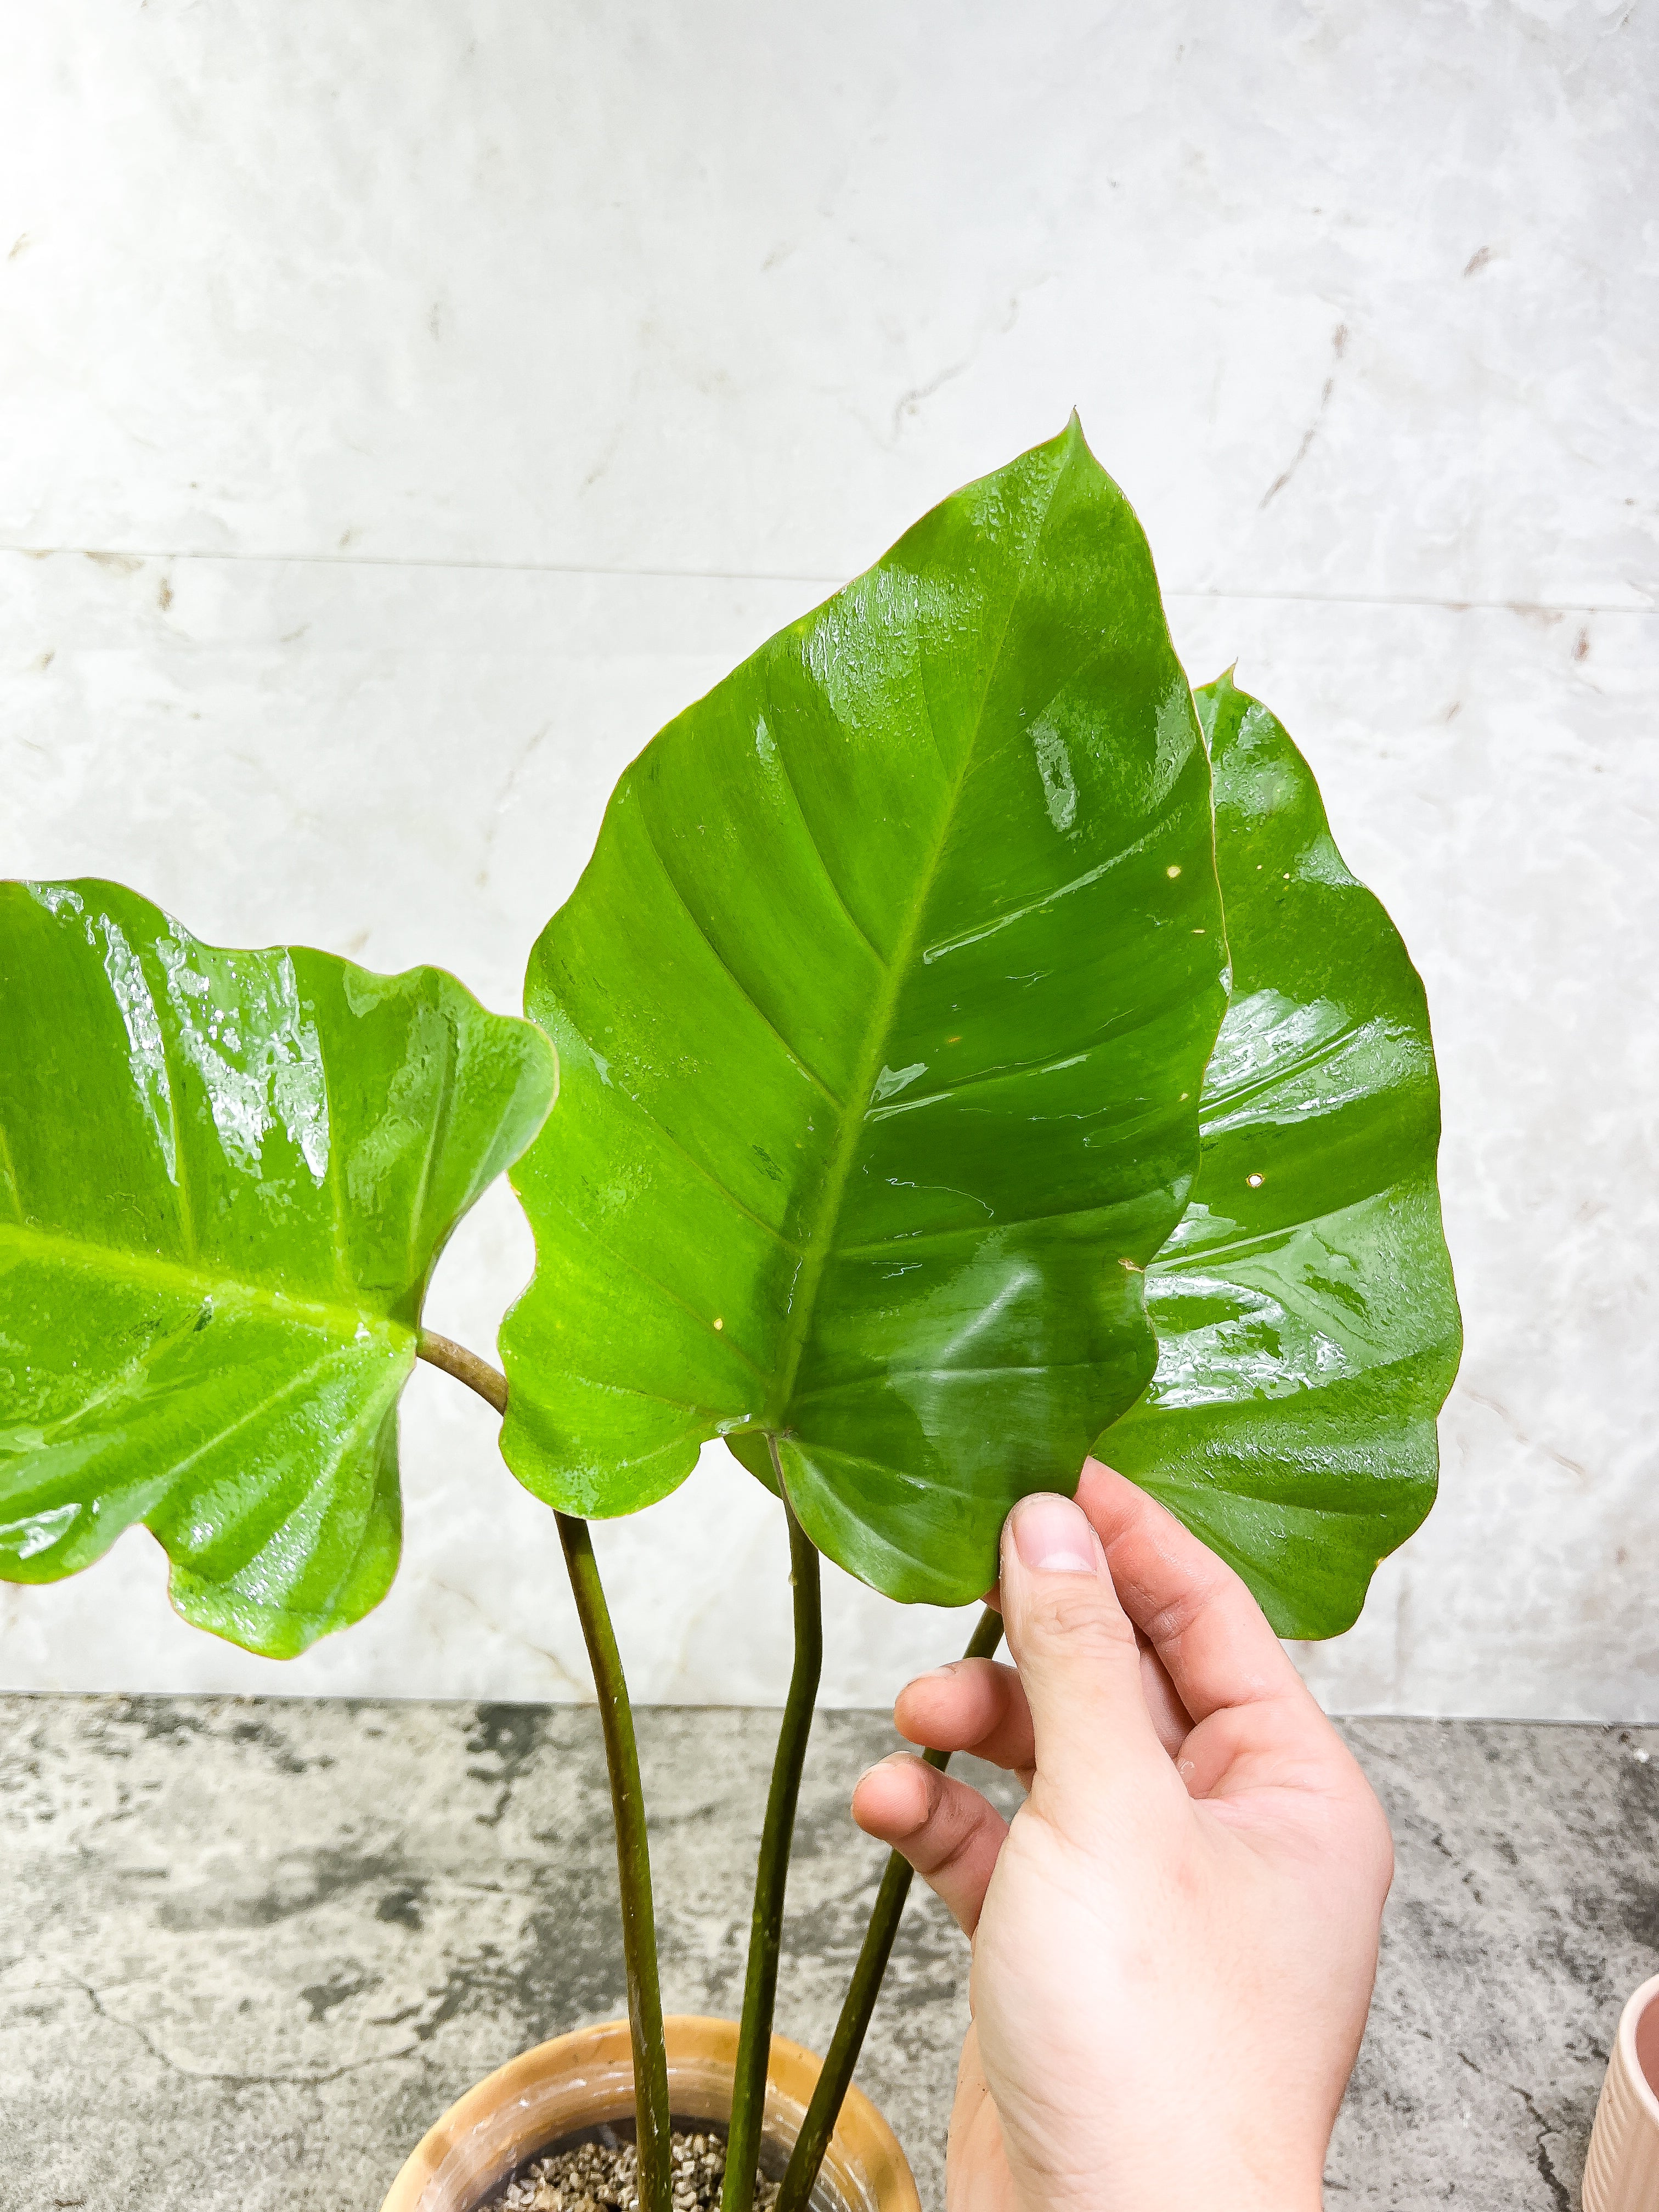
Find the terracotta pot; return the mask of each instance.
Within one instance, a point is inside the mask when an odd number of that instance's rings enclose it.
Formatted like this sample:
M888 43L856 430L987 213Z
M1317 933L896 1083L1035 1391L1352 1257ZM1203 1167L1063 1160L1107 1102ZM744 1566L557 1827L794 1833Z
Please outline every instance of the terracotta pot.
M1624 2008L1598 2105L1584 2172L1582 2201L1584 2212L1651 2212L1659 2203L1659 1976L1640 1985Z
M634 2118L633 2069L629 2028L625 2020L573 2033L546 2042L515 2058L471 2090L438 2120L406 2161L385 2200L382 2212L474 2212L524 2161L556 2140L598 2123ZM843 2212L920 2212L919 2197L904 2152L880 2113L855 2086L849 2089L821 2172L817 2195ZM735 2023L713 2018L678 2016L665 2020L671 2109L677 2120L726 2120L739 2032ZM786 2154L798 2134L822 2061L787 2038L772 2038L764 2124L765 2140Z

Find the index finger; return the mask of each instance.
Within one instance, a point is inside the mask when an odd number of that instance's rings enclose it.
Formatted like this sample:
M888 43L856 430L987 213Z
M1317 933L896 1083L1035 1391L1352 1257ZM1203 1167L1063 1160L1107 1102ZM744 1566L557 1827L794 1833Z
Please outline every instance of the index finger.
M1156 1500L1121 1475L1091 1459L1085 1462L1075 1498L1099 1535L1123 1609L1152 1645L1194 1724L1218 1710L1293 1694L1310 1696L1256 1601L1240 1577Z

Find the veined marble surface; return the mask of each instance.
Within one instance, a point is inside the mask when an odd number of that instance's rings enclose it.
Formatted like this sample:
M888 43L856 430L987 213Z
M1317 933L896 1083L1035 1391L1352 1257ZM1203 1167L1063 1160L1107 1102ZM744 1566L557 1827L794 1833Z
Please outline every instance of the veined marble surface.
M0 1854L15 1929L0 1957L0 2088L8 2212L118 2203L125 2212L333 2212L374 2207L425 2129L472 2083L538 2039L625 2009L611 1829L596 1716L527 1706L117 1698L0 1699ZM1650 1871L1659 1837L1659 1739L1652 1731L1388 1718L1343 1724L1391 1820L1398 1856L1370 2024L1330 2147L1326 2201L1354 2212L1569 2212L1622 2002L1652 1971L1659 1930ZM740 2002L753 1863L777 1723L764 1712L653 1710L640 1726L665 2008L730 2017ZM776 2014L779 2029L820 2051L828 2042L886 1855L853 1827L847 1803L856 1775L895 1741L883 1715L822 1715L809 1750L792 1855ZM937 1899L915 1885L856 2075L899 2134L928 2208L942 2205L944 2140L968 2005L969 1947ZM959 1769L1012 1816L1021 1796L1012 1778L966 1760Z
M1656 1164L1656 18L1620 4L1147 6L777 10L290 3L111 11L64 0L15 25L0 98L0 855L6 872L119 876L218 942L313 941L385 969L435 959L499 1007L515 1006L528 944L577 876L614 775L660 723L953 487L1058 428L1072 404L1146 523L1194 682L1234 660L1309 752L1346 855L1394 912L1428 981L1446 1097L1443 1179L1469 1348L1446 1419L1443 1500L1347 1638L1300 1655L1322 1697L1342 1710L1658 1718ZM0 1683L16 1689L243 1690L540 1698L586 1696L586 1670L549 1517L505 1474L483 1408L424 1371L405 1401L406 1561L390 1599L361 1626L283 1668L194 1635L167 1613L161 1555L140 1531L77 1582L0 1594ZM672 1501L599 1534L636 1690L659 1700L775 1701L787 1674L787 1587L775 1507L717 1449ZM966 1621L894 1607L831 1574L825 1698L869 1705L965 1638ZM484 1347L531 1255L504 1190L465 1225L437 1277L430 1322Z

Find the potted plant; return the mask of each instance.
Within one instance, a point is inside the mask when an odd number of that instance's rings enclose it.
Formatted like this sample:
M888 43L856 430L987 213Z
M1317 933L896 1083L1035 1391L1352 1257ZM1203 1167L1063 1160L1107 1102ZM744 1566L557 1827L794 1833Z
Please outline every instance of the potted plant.
M446 1369L497 1408L507 1466L555 1511L593 1669L613 1787L630 2018L521 2058L436 2128L393 2200L467 2212L555 2132L637 2109L637 2203L667 2212L677 2185L670 2113L727 2124L722 2212L750 2212L769 2095L788 2158L779 2206L801 2212L842 2115L835 2191L902 2203L908 2170L849 2084L909 1881L893 1858L824 2063L771 2036L788 1850L819 1666L821 1554L897 1601L963 1604L987 1590L1008 1507L1033 1489L1070 1489L1095 1445L1239 1568L1282 1635L1322 1637L1352 1624L1375 1565L1428 1510L1460 1331L1435 1188L1438 1097L1422 987L1387 915L1342 864L1308 767L1274 716L1224 677L1194 695L1174 654L1142 532L1073 422L1060 437L941 503L863 576L773 640L652 741L618 782L586 873L531 952L524 1022L491 1015L437 969L386 979L315 951L208 948L134 893L107 884L9 884L0 892L0 1574L40 1582L76 1571L142 1520L169 1552L173 1605L197 1625L278 1657L357 1619L385 1593L398 1560L397 1402L417 1357ZM662 1498L717 1437L776 1498L790 1537L796 1648L763 1826L742 2021L664 2025L658 1990L647 1841L628 1693L586 1524ZM507 1168L536 1236L537 1272L501 1328L501 1370L421 1327L429 1272L464 1210Z

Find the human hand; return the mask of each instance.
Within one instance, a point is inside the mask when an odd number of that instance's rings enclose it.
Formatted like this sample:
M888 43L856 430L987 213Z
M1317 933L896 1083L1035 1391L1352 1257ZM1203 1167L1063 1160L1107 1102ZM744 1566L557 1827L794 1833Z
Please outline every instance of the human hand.
M1306 1689L1243 1582L1145 1492L1093 1461L1085 1463L1076 1503L1048 1494L1022 1500L1003 1530L1000 1599L1013 1667L969 1660L919 1678L898 1698L896 1724L913 1742L975 1754L1018 1774L1030 1793L1010 1826L976 1790L900 1753L860 1781L852 1808L860 1826L902 1851L947 1905L972 1940L971 2008L946 2155L948 2212L1304 2212L1319 2206L1328 2136L1364 2027L1393 1860L1386 1819L1358 1766Z

